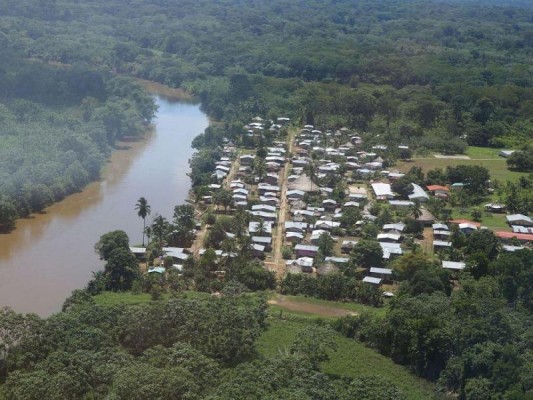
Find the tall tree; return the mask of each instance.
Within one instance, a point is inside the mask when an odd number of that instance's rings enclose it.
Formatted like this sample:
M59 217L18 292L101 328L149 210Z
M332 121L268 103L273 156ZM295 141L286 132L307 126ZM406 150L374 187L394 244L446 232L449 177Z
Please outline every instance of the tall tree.
M135 206L135 210L137 210L138 216L142 218L143 220L143 228L142 245L144 248L144 240L146 229L146 217L150 214L151 210L151 208L147 201L144 197L140 197L138 201Z

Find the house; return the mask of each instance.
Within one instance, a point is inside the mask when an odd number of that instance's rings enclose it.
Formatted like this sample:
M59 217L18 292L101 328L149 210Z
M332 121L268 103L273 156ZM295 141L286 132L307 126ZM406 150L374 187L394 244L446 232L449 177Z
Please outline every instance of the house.
M258 244L253 243L252 246L251 251L253 256L259 258L264 258L265 246Z
M344 203L342 207L345 208L353 208L351 207L359 208L361 204L359 202L351 201L346 201L348 202Z
M148 273L156 273L163 274L165 272L165 268L163 267L153 267L147 270Z
M529 217L522 214L511 214L513 215L508 215L506 218L509 225L529 226L533 226L533 220Z
M427 187L428 191L434 195L436 197L447 198L449 195L450 191L448 187L440 185L428 185Z
M264 204L259 204L257 205L253 205L252 207L252 211L260 211L270 213L275 213L277 209L275 206L272 206Z
M275 207L279 206L279 202L281 202L276 197L268 196L260 196L260 203L266 205Z
M474 227L478 230L481 226L481 224L477 222L468 220L469 219L454 219L456 220L451 220L450 223L459 225L462 224L466 224Z
M489 203L485 205L485 209L490 212L497 213L504 213L505 211L505 205L496 203Z
M523 246L517 246L507 245L503 245L502 248L504 251L511 252L517 251L525 249L525 247Z
M308 226L308 224L304 222L303 222L286 221L284 224L286 233L287 232L294 232L303 233L307 230Z
M232 190L233 194L235 194L247 196L249 193L250 192L246 189L242 188L236 188Z
M382 247L383 255L383 259L389 259L393 256L398 255L402 255L403 251L399 243L379 242L380 246Z
M142 261L146 259L146 248L142 247L129 247L130 251L134 254L137 259Z
M391 207L401 209L406 209L415 204L413 203L415 202L403 200L389 200L389 202L388 202Z
M362 281L362 282L371 284L380 286L381 284L382 279L380 278L373 277L367 276L365 276Z
M252 166L255 159L255 155L247 154L246 154L239 157L240 163L240 165L245 166Z
M450 248L452 247L452 243L451 242L438 240L434 240L433 243L433 247L435 250L440 249L446 248Z
M402 237L401 233L394 233L390 232L392 233L381 233L377 235L377 239L379 242L383 242L396 243L400 241Z
M391 280L392 276L392 269L387 268L383 268L371 267L369 272L371 276L382 279L383 280Z
M384 224L382 230L387 233L397 232L399 233L403 232L406 226L405 224L401 223L393 223L389 224Z
M451 235L451 233L450 231L442 230L434 230L433 233L433 237L438 240L442 240L446 241Z
M378 201L379 200L386 200L394 198L394 194L392 192L390 184L386 183L376 182L378 183L372 183L371 186Z
M341 253L345 254L349 254L357 243L357 241L345 240L344 240L341 245Z
M318 230L314 230L312 231L310 240L312 244L317 245L319 244L320 238L323 234L330 236L330 234L328 231L319 229Z
M322 205L325 210L329 211L333 211L336 209L337 205L336 201L332 199L326 199L322 201Z
M460 271L464 270L466 266L464 262L444 261L443 259L442 264L442 268L454 271Z
M520 241L523 242L533 242L533 234L516 233L512 232L495 232L495 234L498 238L503 239L511 239L515 238Z
M248 232L257 236L268 236L269 238L272 234L272 225L274 225L270 222L263 222L263 227L264 233L260 235L259 235L260 227L260 222L255 221L251 221L249 224L248 228Z
M267 192L271 192L276 193L280 192L280 187L278 186L274 186L267 184L259 184L257 189L260 196L261 195L266 195Z
M498 153L499 155L500 156L506 158L510 157L515 151L516 150L502 150Z
M345 257L325 257L325 262L328 262L333 263L339 265L343 265L348 263L350 259L351 258Z
M436 223L432 225L433 230L444 230L449 231L448 225L440 223Z
M297 232L286 232L285 238L287 242L294 243L301 243L304 239L305 238L304 234Z
M340 222L331 221L325 220L320 220L316 222L314 226L315 229L319 229L330 230L337 227L340 227Z
M319 250L318 246L310 245L297 244L295 247L295 251L297 256L300 257L315 257Z
M278 185L279 179L279 175L276 173L267 173L267 174L264 179L264 182L269 184L270 185Z
M307 210L297 210L295 211L294 212L294 219L298 218L303 220L308 221L314 218L315 218L315 213L311 211Z
M458 224L459 230L465 234L469 234L473 232L478 229L478 226L474 224L467 222L462 223Z
M298 190L288 190L286 193L287 199L292 200L300 200L304 197L305 193L304 191Z
M251 237L252 243L258 244L264 246L266 251L268 251L271 247L272 242L272 238L270 237L257 236L253 236Z
M255 211L248 211L248 212L256 217L262 218L263 220L271 222L275 222L277 219L277 213L273 212Z
M411 183L413 189L412 193L408 195L409 200L413 201L417 200L420 202L425 202L429 200L429 197L422 187L414 183Z

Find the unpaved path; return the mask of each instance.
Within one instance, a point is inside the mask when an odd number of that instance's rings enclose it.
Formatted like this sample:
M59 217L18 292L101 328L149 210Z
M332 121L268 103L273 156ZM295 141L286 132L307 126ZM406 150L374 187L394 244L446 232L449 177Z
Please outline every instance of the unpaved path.
M284 238L283 233L284 225L286 220L288 209L288 203L286 194L287 190L287 182L289 167L289 160L285 164L281 173L281 194L277 233L274 241L273 254L273 262L265 263L271 270L275 271L276 275L279 279L283 278L285 271L285 263L282 256L283 238ZM293 152L294 134L294 130L291 129L288 135L288 152Z
M306 301L295 301L287 298L281 295L278 295L268 301L269 304L276 305L286 310L291 311L313 314L325 317L340 317L357 315L356 312L340 308L333 307L305 302Z

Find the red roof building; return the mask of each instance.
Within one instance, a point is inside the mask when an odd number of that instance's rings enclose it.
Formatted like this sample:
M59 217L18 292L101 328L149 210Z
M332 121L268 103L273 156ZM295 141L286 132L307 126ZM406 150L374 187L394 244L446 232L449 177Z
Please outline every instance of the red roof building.
M432 192L439 191L449 192L449 188L445 186L437 185L428 185L427 187L428 191Z
M515 238L521 241L533 242L533 234L529 234L517 233L511 232L501 231L495 233L498 238L505 239L510 239Z

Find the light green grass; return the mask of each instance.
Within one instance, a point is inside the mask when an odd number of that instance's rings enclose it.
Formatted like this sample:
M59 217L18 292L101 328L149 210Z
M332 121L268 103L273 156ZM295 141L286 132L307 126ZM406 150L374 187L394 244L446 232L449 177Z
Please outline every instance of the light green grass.
M432 384L411 374L407 369L394 363L389 359L370 349L355 340L346 338L339 334L335 336L338 349L330 354L330 360L322 364L323 372L328 374L351 377L356 377L362 375L379 375L398 386L409 400L425 400L434 398L433 392L434 388ZM312 317L302 318L290 313L284 313L286 319L280 319L273 313L274 317L269 318L269 326L258 341L258 349L261 354L266 357L276 356L277 354L287 352L297 333L307 325L318 319Z
M527 173L511 171L508 169L506 164L505 159L501 158L478 160L473 159L469 160L445 159L439 159L429 156L426 158L415 158L410 161L399 161L395 167L401 172L406 172L414 166L421 167L424 172L437 168L446 169L447 166L466 165L479 165L488 169L492 180L497 180L502 182L511 181L517 181L522 176L527 176Z
M498 155L500 150L498 149L482 147L470 146L467 150L466 155L470 156L473 159L499 159L503 160L503 158Z
M482 216L481 224L489 228L497 228L500 230L510 230L506 220L506 214L498 214L496 213L488 214L483 211ZM467 219L472 220L471 212L473 208L465 208L466 212L461 212L464 210L456 208L452 210L452 219Z
M387 310L386 306L378 308L369 306L363 304L352 302L329 301L315 298L311 297L299 296L292 296L286 295L285 298L292 301L300 303L306 303L325 307L329 307L338 309L342 309L358 313L369 312L374 313L379 315L383 315Z

